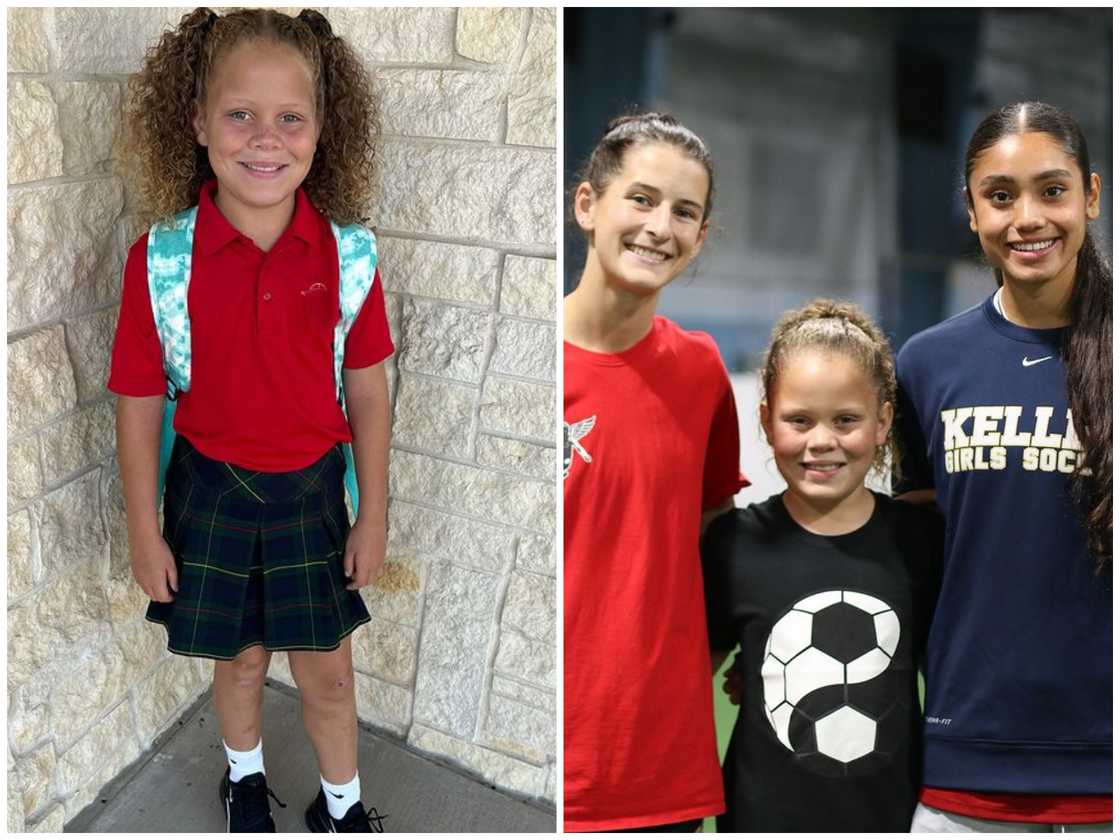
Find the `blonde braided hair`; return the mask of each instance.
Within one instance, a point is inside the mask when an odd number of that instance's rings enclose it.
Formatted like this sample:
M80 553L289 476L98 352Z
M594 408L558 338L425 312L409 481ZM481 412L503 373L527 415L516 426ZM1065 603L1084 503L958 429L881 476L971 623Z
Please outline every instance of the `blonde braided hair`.
M781 369L795 354L808 349L816 349L844 356L857 364L874 382L879 404L889 403L897 409L897 386L894 361L889 342L873 320L854 304L819 297L799 309L785 312L775 325L769 345L765 353L761 374L764 401L769 403ZM891 429L884 444L878 447L872 465L872 471L886 477L891 463L897 477L900 460L893 429Z

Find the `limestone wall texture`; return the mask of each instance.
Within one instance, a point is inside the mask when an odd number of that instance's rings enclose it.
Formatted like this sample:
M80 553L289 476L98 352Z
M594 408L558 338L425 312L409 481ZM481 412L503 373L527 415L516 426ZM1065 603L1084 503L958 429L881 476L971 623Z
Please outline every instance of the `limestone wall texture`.
M522 795L555 802L555 525L554 436L555 11L551 9L335 9L324 10L337 32L350 39L367 61L382 94L384 121L382 193L371 213L378 234L390 321L398 350L390 371L394 415L388 562L383 578L363 592L375 620L354 636L359 716L421 750ZM146 47L189 9L8 9L8 831L57 831L120 770L143 753L209 685L212 663L167 654L163 629L142 620L146 599L131 577L114 442L113 398L105 386L124 258L133 226L125 187L113 171L112 152L127 75L138 70ZM291 683L285 654L277 654L271 676Z

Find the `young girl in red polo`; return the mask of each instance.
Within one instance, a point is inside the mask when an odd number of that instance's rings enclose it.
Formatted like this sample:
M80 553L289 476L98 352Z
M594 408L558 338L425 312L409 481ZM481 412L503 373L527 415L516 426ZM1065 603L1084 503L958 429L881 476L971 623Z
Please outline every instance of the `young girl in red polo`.
M1090 231L1100 211L1101 179L1092 172L1085 138L1069 114L1040 102L1007 105L983 120L967 148L964 191L972 230L994 271L998 289L973 308L909 339L898 355L905 482L911 498L935 500L947 519L944 582L929 637L922 790L913 831L1112 831L1112 274Z
M293 17L267 10L244 10L221 16L199 8L161 39L130 86L126 119L126 168L141 219L158 222L128 252L109 386L118 396L117 429L133 574L151 601L146 618L166 626L170 651L214 659L213 700L229 762L219 788L229 831L274 832L260 738L262 689L272 650L285 650L301 695L305 726L318 758L321 784L305 818L312 832L380 831L380 816L362 807L356 759L357 729L349 633L371 619L357 591L376 576L384 560L389 410L384 360L392 353L371 234L358 227L372 185L374 113L367 79L356 56L316 11ZM177 437L167 472L162 534L157 520L160 424L169 380L178 406L173 420ZM350 526L343 497L344 445L352 442L360 497L357 520ZM345 325L347 279L356 272L365 297ZM365 262L355 260L347 243L366 242Z
M614 119L595 148L574 197L574 217L587 238L587 255L579 286L564 301L565 778L563 787L566 831L634 830L695 831L703 817L723 811L723 795L716 749L698 545L703 515L726 508L744 482L739 474L737 420L730 383L713 340L703 333L687 332L655 312L660 292L694 260L705 240L712 203L713 174L710 154L700 137L671 117L653 113Z

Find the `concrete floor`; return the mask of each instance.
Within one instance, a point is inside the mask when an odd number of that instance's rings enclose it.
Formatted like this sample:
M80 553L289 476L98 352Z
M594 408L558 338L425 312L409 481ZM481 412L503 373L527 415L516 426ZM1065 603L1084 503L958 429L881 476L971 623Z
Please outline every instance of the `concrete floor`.
M225 815L218 797L218 785L227 764L208 692L153 749L107 785L96 802L77 814L65 827L65 832L225 832ZM538 804L518 800L464 774L423 757L396 742L368 731L360 730L358 759L363 803L385 815L384 828L390 832L556 832L556 814ZM317 792L319 778L315 757L300 720L299 703L293 691L270 681L265 691L263 740L269 786L288 807L271 806L278 832L305 832L304 811Z

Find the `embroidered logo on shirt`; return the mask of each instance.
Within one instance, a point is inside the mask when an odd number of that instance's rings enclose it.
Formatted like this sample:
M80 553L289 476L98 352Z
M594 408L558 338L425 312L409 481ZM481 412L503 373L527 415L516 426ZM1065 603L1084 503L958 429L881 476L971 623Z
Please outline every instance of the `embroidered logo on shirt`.
M1022 362L1023 367L1030 367L1052 358L1053 358L1052 354L1038 359L1027 360L1029 359L1027 357L1023 357Z
M572 424L564 423L563 477L565 480L569 475L573 459L573 451L579 455L585 463L591 464L592 456L579 441L592 431L598 417L594 415L588 418Z
M322 282L314 282L306 290L301 290L300 294L304 296L318 293L327 292L327 287Z

